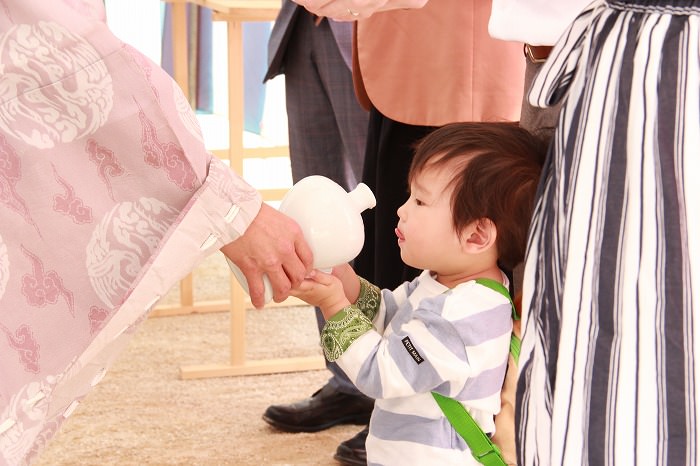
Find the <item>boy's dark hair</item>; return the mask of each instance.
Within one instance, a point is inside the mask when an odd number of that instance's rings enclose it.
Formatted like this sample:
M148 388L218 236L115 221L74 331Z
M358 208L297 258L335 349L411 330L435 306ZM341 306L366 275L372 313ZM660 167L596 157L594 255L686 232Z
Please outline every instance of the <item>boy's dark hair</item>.
M450 185L454 187L451 199L454 229L458 234L473 221L484 218L490 219L495 224L497 231L497 246L500 267L511 270L523 260L535 196L546 148L542 141L515 123L472 122L468 123L453 123L440 127L426 136L417 144L408 177L409 186L415 174L427 168L443 166L454 161L459 162Z

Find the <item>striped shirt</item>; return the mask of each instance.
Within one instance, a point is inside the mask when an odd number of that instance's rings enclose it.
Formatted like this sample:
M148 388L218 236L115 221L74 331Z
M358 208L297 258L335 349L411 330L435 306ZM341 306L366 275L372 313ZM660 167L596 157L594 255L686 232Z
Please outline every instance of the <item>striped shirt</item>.
M464 441L454 430L432 397L431 390L461 401L486 433L494 431L494 417L500 409L500 393L507 363L512 326L510 301L500 293L470 280L450 289L434 280L429 271L424 271L419 277L402 285L392 292L363 284L363 290L357 304L345 309L328 321L322 335L323 347L330 359L334 359L361 391L376 400L366 444L369 465L424 464L477 464Z
M699 465L700 328L697 314L700 277L700 1L594 1L565 32L532 85L528 100L537 106L563 104L549 159L544 169L531 229L523 283L523 333L516 415L519 461L523 465Z

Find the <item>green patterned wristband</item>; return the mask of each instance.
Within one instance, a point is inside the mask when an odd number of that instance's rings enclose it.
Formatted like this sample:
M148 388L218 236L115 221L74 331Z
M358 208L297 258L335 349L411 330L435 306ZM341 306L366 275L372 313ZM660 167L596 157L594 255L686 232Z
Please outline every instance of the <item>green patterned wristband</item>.
M379 288L362 277L358 277L360 281L360 292L356 304L360 311L372 321L373 321L379 310L381 299L381 292Z
M373 328L372 322L354 305L352 305L344 308L327 321L321 335L321 343L326 359L331 362L336 361L348 348L355 340Z

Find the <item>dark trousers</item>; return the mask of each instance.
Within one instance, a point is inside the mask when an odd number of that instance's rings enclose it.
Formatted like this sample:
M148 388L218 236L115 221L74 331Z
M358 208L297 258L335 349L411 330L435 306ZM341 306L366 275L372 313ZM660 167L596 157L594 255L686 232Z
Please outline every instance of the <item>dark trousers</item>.
M348 190L355 189L362 171L368 121L368 114L360 105L355 96L351 71L344 61L327 20L316 25L312 15L304 10L298 14L286 51L284 64L286 103L288 115L289 142L292 176L295 183L306 176L315 175L326 176Z

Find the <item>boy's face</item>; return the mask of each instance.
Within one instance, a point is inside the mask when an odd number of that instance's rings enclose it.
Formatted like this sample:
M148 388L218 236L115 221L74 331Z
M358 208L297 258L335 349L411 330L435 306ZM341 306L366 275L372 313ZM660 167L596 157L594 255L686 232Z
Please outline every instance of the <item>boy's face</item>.
M459 270L463 263L463 253L460 239L454 229L450 201L452 190L448 185L454 172L452 164L438 168L428 167L415 175L410 187L410 197L398 210L399 221L396 231L402 259L406 264L419 269L427 269L440 274L449 274Z

